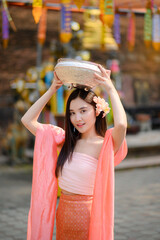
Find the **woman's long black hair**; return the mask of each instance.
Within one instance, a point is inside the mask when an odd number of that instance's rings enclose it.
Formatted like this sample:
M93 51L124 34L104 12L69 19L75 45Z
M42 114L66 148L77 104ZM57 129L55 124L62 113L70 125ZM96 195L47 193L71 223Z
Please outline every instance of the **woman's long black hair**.
M55 174L58 179L59 173L59 171L60 169L62 174L62 169L64 164L68 158L71 159L77 140L81 138L81 134L79 133L77 129L76 128L74 133L74 127L70 120L70 104L72 100L77 98L78 97L90 104L96 109L96 104L93 100L93 96L98 96L91 90L89 90L87 91L82 88L77 88L77 89L73 91L70 95L68 99L66 108L65 125L65 141L58 157L55 173ZM103 137L105 136L105 133L107 129L106 119L104 118L102 118L103 112L103 110L96 118L95 126L97 134Z

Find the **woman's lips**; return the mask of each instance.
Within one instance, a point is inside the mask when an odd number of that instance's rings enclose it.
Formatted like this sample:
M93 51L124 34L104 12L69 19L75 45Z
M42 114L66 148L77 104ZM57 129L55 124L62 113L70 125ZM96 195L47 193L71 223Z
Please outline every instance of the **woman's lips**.
M84 125L85 124L81 124L77 125L77 127L83 127Z

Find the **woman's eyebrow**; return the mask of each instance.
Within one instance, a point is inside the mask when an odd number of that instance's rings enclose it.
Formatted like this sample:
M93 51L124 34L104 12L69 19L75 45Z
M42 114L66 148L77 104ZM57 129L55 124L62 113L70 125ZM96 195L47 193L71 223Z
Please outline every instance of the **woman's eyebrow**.
M82 107L77 110L81 110L88 107ZM75 111L71 109L70 109L70 111Z

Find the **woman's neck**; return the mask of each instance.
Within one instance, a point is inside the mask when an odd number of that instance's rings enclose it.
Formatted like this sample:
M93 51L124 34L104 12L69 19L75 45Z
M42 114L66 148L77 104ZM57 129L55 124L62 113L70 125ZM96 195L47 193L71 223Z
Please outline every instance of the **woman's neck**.
M81 138L79 139L88 140L98 137L96 136L98 136L95 129L93 129L86 131L86 132L81 134Z

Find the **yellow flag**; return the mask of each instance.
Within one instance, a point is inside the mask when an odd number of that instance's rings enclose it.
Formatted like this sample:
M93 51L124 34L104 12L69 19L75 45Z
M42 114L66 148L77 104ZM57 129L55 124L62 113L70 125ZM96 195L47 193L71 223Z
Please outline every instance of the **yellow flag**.
M84 2L84 0L74 0L75 5L80 9L82 6Z
M32 7L33 7L32 12L34 19L36 23L36 25L39 21L42 13L42 0L33 0Z

